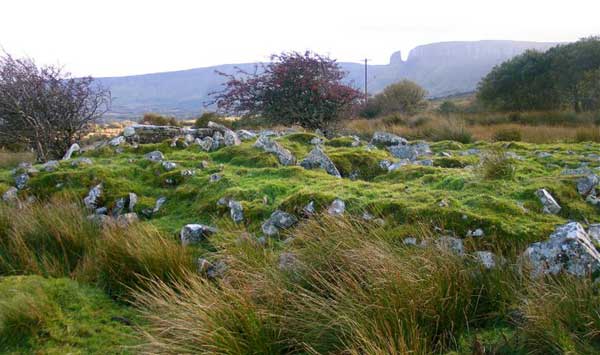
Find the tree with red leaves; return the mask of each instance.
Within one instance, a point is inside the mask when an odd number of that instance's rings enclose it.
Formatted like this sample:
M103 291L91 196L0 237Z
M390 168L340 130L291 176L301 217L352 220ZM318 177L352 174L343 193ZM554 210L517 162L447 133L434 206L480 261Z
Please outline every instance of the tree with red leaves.
M288 125L298 125L310 129L325 128L329 123L348 116L361 98L361 92L341 82L346 74L335 60L308 51L303 54L295 52L272 55L270 63L255 67L254 74L238 69L236 76L218 72L227 78L224 90L212 94L214 99L212 103L216 105L219 111L244 117L259 116L267 118L273 122Z

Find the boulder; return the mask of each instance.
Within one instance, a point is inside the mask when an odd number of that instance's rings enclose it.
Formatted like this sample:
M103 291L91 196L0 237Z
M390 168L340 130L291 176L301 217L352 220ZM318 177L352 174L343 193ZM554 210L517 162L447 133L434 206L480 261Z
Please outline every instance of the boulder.
M403 159L407 159L411 161L415 161L422 156L429 156L433 154L428 144L423 142L418 143L410 144L404 144L389 146L388 149L393 156L397 158Z
M2 200L5 202L10 203L18 201L18 189L15 187L11 187L6 191L4 192L2 196Z
M399 169L404 166L412 164L411 163L408 159L404 159L399 161L398 161L391 164L387 167L388 172L391 172Z
M536 195L540 200L543 206L543 212L547 214L558 214L562 208L560 206L546 189L540 189L536 191Z
M254 147L262 149L266 152L274 154L277 156L279 161L282 165L287 166L293 165L296 163L296 159L290 151L286 149L278 143L272 140L266 136L261 135L255 142Z
M163 161L161 165L162 165L163 169L167 170L165 171L170 171L174 170L177 166L178 165L172 162L167 161Z
M199 140L199 144L202 150L206 151L207 152L211 151L213 147L213 138L211 137L206 137L201 140Z
M52 172L59 168L60 167L60 163L58 161L54 160L50 160L42 165L42 169L47 172Z
M126 142L126 138L123 136L119 136L110 140L108 143L111 146L115 146L113 147L119 146L125 143Z
M525 251L523 256L530 266L532 275L535 277L543 275L556 275L564 272L576 276L583 276L590 275L594 272L600 270L600 255L594 246L589 236L578 222L571 222L556 228L547 241L532 243Z
M270 217L262 224L261 228L263 232L266 236L274 236L278 234L280 229L285 229L289 228L298 222L298 220L295 216L285 212L277 210L272 213Z
M134 136L136 133L135 128L131 126L127 126L129 127L125 127L125 128L123 131L123 136L126 138Z
M216 228L208 226L201 224L187 224L181 229L180 234L180 238L182 245L186 246L190 244L195 244L206 239L208 237L217 232Z
M26 173L18 175L15 179L15 185L17 189L21 190L25 188L26 188L27 184L29 180L29 175Z
M67 160L71 159L72 155L76 152L80 152L81 150L80 146L76 143L72 144L62 159L63 160Z
M592 170L590 168L583 166L585 167L581 167L572 169L564 169L561 173L561 175L575 176L578 175L589 175L593 174Z
M160 162L164 160L164 155L159 151L153 151L148 153L144 155L144 157L149 160L155 162Z
M336 177L340 178L341 174L336 167L329 157L318 147L313 148L309 154L300 164L300 165L306 169L322 168L329 174Z
M256 138L256 134L247 130L242 130L237 130L236 133L240 140L243 141L251 140Z
M93 165L93 161L89 158L77 158L71 162L71 166L74 167L76 167L88 165Z
M226 130L224 134L224 142L226 146L240 145L241 141L237 134L234 131L230 130Z
M597 175L593 174L588 175L578 179L576 185L579 194L585 197L589 195L595 195L595 189L600 181Z
M90 190L88 194L84 199L84 205L90 210L94 210L99 207L99 202L102 195L102 192L103 188L102 184L98 184Z
M445 237L441 237L436 240L436 244L439 248L446 249L447 249L453 252L458 255L464 255L464 248L463 241L460 239L452 237L444 236Z
M379 131L374 133L373 138L372 136L371 144L376 145L391 146L404 145L408 143L406 139L391 133Z
M473 255L478 262L485 268L488 269L492 269L496 267L496 257L492 252L486 251L476 251Z
M329 207L327 211L329 215L336 216L340 216L344 214L346 206L344 201L340 199L335 199Z

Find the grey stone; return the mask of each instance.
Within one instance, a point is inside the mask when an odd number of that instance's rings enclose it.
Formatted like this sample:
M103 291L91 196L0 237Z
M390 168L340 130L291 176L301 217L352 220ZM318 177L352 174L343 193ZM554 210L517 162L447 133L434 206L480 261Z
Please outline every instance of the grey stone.
M417 241L416 238L412 237L408 237L403 239L403 243L404 245L415 246L417 245Z
M165 169L167 171L171 171L175 169L176 169L177 166L178 165L172 162L167 161L163 161L161 165L162 165L163 169Z
M564 169L561 173L561 175L575 176L578 175L589 175L593 173L593 172L590 168L586 167L578 167L580 168L570 169Z
M4 192L2 196L2 200L5 202L10 203L18 201L18 189L15 187L11 187L6 191Z
M115 221L118 227L124 228L129 226L139 221L138 215L135 213L126 213L120 215L116 217Z
M29 180L29 175L25 173L25 174L18 175L15 179L15 185L17 189L21 190L25 188L26 188L27 184Z
M475 259L483 266L487 269L492 269L496 267L496 257L492 252L486 251L476 251L474 254Z
M223 146L225 145L225 139L222 133L218 131L215 131L212 137L212 145L210 150L213 151L217 150Z
M547 214L558 214L562 208L560 206L546 189L540 189L536 191L536 195L540 200L543 206L543 212Z
M464 248L463 241L460 239L452 237L444 236L445 237L441 237L436 240L436 245L441 248L450 250L458 255L464 255Z
M576 185L579 195L586 196L591 194L595 195L595 189L597 185L598 185L600 181L597 175L593 174L578 178Z
M52 172L59 168L60 167L60 163L58 161L54 160L50 160L42 165L42 169L47 172Z
M129 193L128 196L128 204L127 204L129 212L133 212L138 201L138 196L134 193Z
M407 159L403 159L403 160L398 161L388 166L387 170L390 172L397 170L404 166L409 165L412 163L408 160Z
M594 272L600 270L600 255L594 246L589 236L578 222L571 222L556 228L547 241L532 243L525 251L523 256L528 262L531 267L531 272L534 277L545 275L556 275L565 272L572 275L579 276L583 276L590 275Z
M164 160L164 155L159 151L153 151L146 154L145 153L145 158L151 161L156 162L160 162Z
M333 216L340 216L344 214L346 206L344 201L340 199L335 199L329 207L328 209L328 213Z
M71 166L74 167L78 167L88 165L93 165L93 161L89 158L85 158L84 157L75 159L71 162Z
M224 133L224 142L226 146L240 145L241 144L241 140L240 139L234 131L230 130L226 130Z
M465 151L460 152L459 154L462 156L479 155L481 151L480 150L475 148L472 148Z
M271 215L262 225L261 228L263 232L266 236L274 236L278 234L280 229L285 229L289 228L298 222L298 219L293 215L279 210L275 210Z
M260 148L269 153L275 154L277 156L280 163L285 166L293 165L296 163L296 159L290 151L286 149L278 143L272 140L266 136L261 135L255 142L254 147Z
M537 157L543 159L552 157L552 154L547 152L538 152L537 155Z
M127 138L130 137L134 136L136 133L135 128L131 126L127 126L123 131L123 136Z
M217 232L216 228L208 226L201 224L187 224L181 229L180 234L180 238L182 245L186 246L191 244L195 244L206 239L206 238Z
M123 136L119 136L110 140L108 143L111 146L115 146L113 147L119 146L125 143L126 141L125 137Z
M336 167L329 157L318 147L313 148L309 154L305 159L299 164L306 169L311 169L320 168L325 170L329 174L336 177L341 178L341 174Z
M429 159L424 160L416 161L416 165L427 166L433 166L433 160Z
M484 231L480 228L478 228L473 231L469 230L467 234L468 237L484 237L485 235Z
M201 149L208 152L212 150L213 146L213 138L211 137L205 137L204 139L200 140L200 145Z
M215 279L224 277L227 268L226 264L222 261L218 261L213 264L206 259L200 257L197 261L197 267L198 273L205 276L210 279Z
M407 159L413 161L424 155L431 155L432 152L428 144L421 142L409 145L407 144L402 144L388 147L388 149L393 156L397 158L403 159Z
M376 145L390 146L397 145L402 145L407 144L407 140L401 137L391 133L378 131L374 133L373 138L372 136L371 144Z
M315 145L321 145L323 143L323 139L319 137L314 137L310 140L310 144Z
M212 183L217 182L222 179L222 175L220 174L215 173L210 175L209 180Z
M208 169L210 166L209 162L205 160L202 160L198 165L199 168L205 170L203 169Z
M256 138L256 134L247 130L243 130L237 130L236 133L240 140L244 141L251 140Z
M185 177L189 177L195 175L195 171L190 169L186 169L181 171L181 175Z
M98 184L90 190L88 194L84 199L84 204L88 210L94 210L99 207L99 201L101 197L103 188L102 184Z
M229 200L228 202L228 206L230 209L230 213L232 220L236 223L241 223L244 219L243 208L240 202L233 200Z
M393 163L388 160L382 160L379 162L379 166L380 168L388 170L389 168L392 164Z
M314 205L314 201L310 201L303 209L304 214L308 215L312 215L316 213L316 210Z
M67 151L62 159L63 160L67 160L71 159L72 155L76 152L80 152L81 150L80 146L76 143L73 143Z
M594 246L598 249L600 248L600 224L592 224L588 226L588 235L590 238Z

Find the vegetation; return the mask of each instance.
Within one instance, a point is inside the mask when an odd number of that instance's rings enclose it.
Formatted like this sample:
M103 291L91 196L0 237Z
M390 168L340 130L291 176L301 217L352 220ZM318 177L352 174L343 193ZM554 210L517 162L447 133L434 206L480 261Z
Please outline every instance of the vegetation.
M403 80L399 82L388 86L380 93L376 95L368 101L366 106L362 112L363 117L372 118L384 114L389 114L393 113L400 114L413 115L424 110L427 106L426 96L427 92L417 84L408 80Z
M92 81L92 77L73 78L56 66L47 66L39 67L30 59L16 59L5 53L0 59L0 147L24 146L35 151L37 160L45 161L62 157L70 146L81 139L91 128L98 118L108 111L110 100L110 92Z
M558 46L543 53L533 51L529 51L506 62L494 68L480 83L478 89L478 99L492 109L504 111L545 110L557 110L569 108L576 112L597 110L600 106L600 93L598 81L600 70L600 38L590 37L577 42Z
M168 126L179 126L182 124L174 117L166 117L162 115L155 113L145 113L140 123L149 125Z
M251 73L240 69L237 76L220 73L227 78L224 90L213 94L214 102L219 109L228 113L248 117L259 115L269 119L273 124L296 125L311 129L324 128L332 122L351 114L361 95L358 91L342 83L345 74L337 63L330 58L309 52L303 53L292 52L271 56L272 61Z

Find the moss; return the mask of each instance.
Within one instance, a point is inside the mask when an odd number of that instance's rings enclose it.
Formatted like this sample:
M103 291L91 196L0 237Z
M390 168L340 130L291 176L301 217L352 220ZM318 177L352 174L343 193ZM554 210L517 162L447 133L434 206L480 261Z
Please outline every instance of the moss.
M325 142L325 145L333 147L352 147L352 145L355 141L353 137L337 137Z
M380 154L376 154L362 150L356 149L350 150L339 150L333 151L328 155L338 169L343 177L348 177L356 173L359 179L370 180L380 175L384 174L388 171L380 167L379 161L380 162L384 156Z
M133 352L124 347L135 345L137 341L134 335L134 327L124 324L124 322L136 323L137 319L133 309L117 304L101 292L92 288L80 285L74 281L66 279L47 279L37 276L16 276L0 278L0 343L0 348L11 353L54 353L59 354L72 353L91 354L124 353Z

